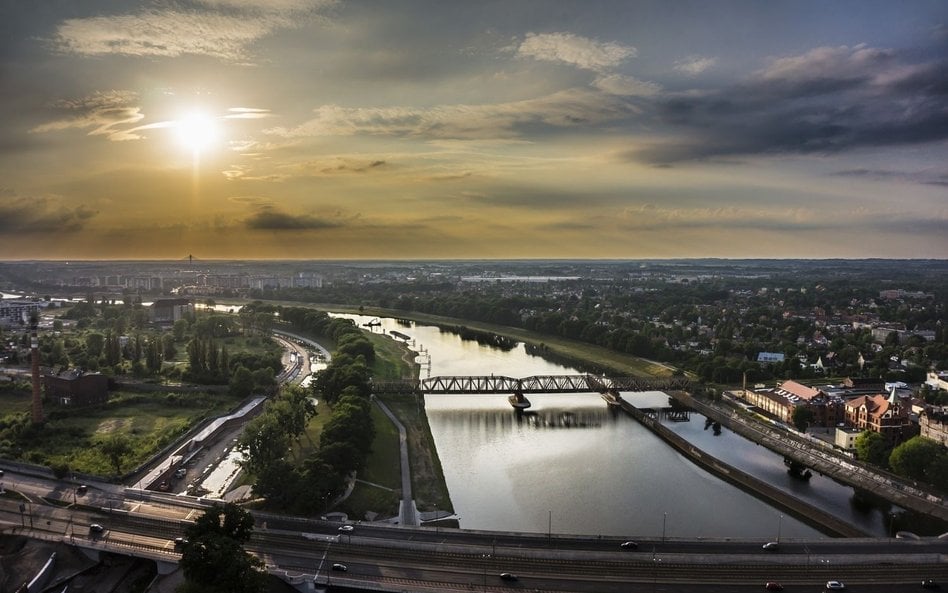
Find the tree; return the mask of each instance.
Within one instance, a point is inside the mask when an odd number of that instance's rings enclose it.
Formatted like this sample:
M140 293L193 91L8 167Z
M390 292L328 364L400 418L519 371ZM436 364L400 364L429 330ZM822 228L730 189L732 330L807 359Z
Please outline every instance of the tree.
M121 433L113 433L100 443L100 450L109 460L115 469L115 474L120 474L122 465L123 458L130 454L133 450L130 441L127 436Z
M98 358L102 353L105 343L105 337L103 334L94 332L86 334L85 339L86 351L90 357Z
M889 454L889 448L886 439L879 433L869 431L865 431L855 438L854 444L858 459L883 467L886 466Z
M889 464L896 473L915 480L928 480L927 470L939 457L946 455L945 449L939 442L920 436L916 436L897 446L892 452L889 458Z
M245 398L249 396L253 393L254 383L254 379L252 373L244 365L239 365L232 374L229 385L230 393L236 397L241 398Z
M242 547L251 537L253 526L253 516L232 502L224 505L215 505L184 530L187 540L182 549L182 556L179 564L187 582L183 590L216 593L259 593L265 591L267 575L262 569L264 565L262 561L244 551Z
M805 433L814 416L813 412L806 405L801 405L794 408L791 419L794 426L798 430Z

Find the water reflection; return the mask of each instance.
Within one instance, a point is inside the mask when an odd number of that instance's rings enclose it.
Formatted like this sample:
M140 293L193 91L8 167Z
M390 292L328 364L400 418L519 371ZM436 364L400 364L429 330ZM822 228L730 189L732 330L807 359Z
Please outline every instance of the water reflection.
M463 528L476 529L625 536L643 535L700 538L745 537L774 538L781 512L695 466L625 414L615 414L598 394L530 394L531 410L519 416L509 405L506 394L476 395L426 395L424 399L429 423L455 511ZM477 344L430 326L423 326L382 318L372 331L400 331L415 352L424 351L431 365L431 375L503 375L517 377L579 373L573 369L527 353L522 343L507 351ZM789 517L782 518L783 537L821 537L818 531ZM635 395L639 407L668 408L668 395L655 392ZM361 325L375 318L346 315Z

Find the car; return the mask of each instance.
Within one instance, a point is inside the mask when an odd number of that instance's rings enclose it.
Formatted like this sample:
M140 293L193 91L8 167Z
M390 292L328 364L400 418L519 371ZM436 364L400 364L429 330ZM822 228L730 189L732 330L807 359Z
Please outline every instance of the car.
M355 528L351 525L346 524L346 525L339 526L338 531L343 533L352 532Z
M826 582L825 587L828 590L842 590L846 588L844 583L835 580L831 580Z
M90 525L89 529L90 533L95 534L99 534L104 533L105 529L102 525L97 523L94 523Z
M500 578L505 581L516 581L519 579L518 578L515 574L507 572L504 572L499 575Z
M776 582L767 582L765 585L765 590L770 591L783 591L784 587L780 583Z
M83 484L80 484L76 489L77 494L84 494L86 493L88 489L87 485Z
M175 538L174 539L174 545L175 549L179 549L188 543L190 541L186 538L182 537L177 537Z
M177 479L181 479L185 477L187 473L187 469L183 467L177 469L174 473L174 477Z
M921 581L921 588L928 589L932 590L940 588L939 584L933 579L925 579Z
M620 544L620 548L634 550L638 548L638 544L636 542L632 541L625 541Z
M3 477L4 475L4 470L2 469L0 469L0 477Z
M779 548L779 543L775 541L771 541L764 544L763 544L762 548L763 550L772 551L777 551Z
M348 569L346 565L341 563L333 563L330 568L334 571L343 572L347 572Z

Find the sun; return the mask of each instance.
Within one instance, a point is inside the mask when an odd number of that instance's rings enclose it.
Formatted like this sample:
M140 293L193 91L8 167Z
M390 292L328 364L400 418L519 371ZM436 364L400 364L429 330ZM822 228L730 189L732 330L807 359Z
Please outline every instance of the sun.
M185 148L196 154L203 152L213 147L219 136L219 131L215 119L200 113L192 113L175 121L176 135L179 143Z

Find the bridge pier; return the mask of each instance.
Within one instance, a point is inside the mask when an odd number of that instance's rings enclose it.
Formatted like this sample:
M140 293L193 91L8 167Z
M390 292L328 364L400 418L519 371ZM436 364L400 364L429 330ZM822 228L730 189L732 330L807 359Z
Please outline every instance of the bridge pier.
M523 410L528 408L532 405L530 401L523 395L522 391L518 390L512 395L508 397L508 401L515 409L519 410Z

